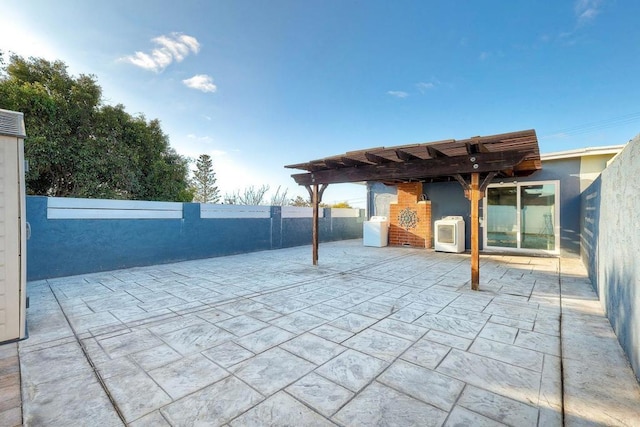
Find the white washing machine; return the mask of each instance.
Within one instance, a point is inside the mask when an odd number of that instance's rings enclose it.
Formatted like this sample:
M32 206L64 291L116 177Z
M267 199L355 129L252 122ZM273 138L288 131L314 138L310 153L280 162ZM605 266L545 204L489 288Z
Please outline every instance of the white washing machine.
M364 246L380 247L384 247L388 245L388 236L389 222L387 216L372 216L369 221L364 221L363 226L363 242Z
M435 222L435 233L434 238L436 251L460 253L465 251L465 224L463 216L448 216L436 221Z

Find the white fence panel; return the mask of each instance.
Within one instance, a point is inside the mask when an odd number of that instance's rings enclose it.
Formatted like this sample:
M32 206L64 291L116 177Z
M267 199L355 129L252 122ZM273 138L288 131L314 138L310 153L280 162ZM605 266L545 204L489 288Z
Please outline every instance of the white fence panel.
M201 218L271 218L271 210L269 206L260 206L254 205L250 206L240 205L228 205L206 204L201 204L200 213Z
M164 202L142 201L97 199L69 198L47 198L47 219L181 219L183 215L183 204L178 202Z
M331 211L331 217L334 218L349 218L356 217L356 218L360 216L360 211L359 209L347 208L332 208Z
M282 218L313 218L313 209L314 208L310 207L283 206L281 212ZM320 218L324 217L324 209L319 207L319 216Z

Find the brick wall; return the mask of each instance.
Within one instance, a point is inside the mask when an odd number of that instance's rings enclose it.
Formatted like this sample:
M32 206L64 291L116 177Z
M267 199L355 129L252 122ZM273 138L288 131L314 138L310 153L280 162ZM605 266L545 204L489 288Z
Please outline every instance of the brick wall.
M431 248L433 239L431 215L431 201L419 201L422 194L422 183L403 183L397 185L397 203L391 203L390 208L390 216L389 245L394 246L408 245L412 247Z

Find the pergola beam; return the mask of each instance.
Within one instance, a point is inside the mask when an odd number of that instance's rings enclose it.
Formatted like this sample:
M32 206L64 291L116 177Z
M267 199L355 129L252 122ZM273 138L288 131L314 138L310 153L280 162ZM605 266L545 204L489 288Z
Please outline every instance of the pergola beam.
M455 174L454 177L461 185L463 188L465 198L470 199L470 184L466 182L464 178L459 174Z
M383 164L392 163L393 161L384 157L379 156L369 152L366 152L365 155L366 159L371 162L379 165Z
M430 157L434 159L448 157L448 156L432 146L426 146L426 149Z
M488 173L485 177L485 178L480 185L480 191L483 196L488 186L497 175L498 173L497 171L493 171Z
M370 163L365 162L347 157L342 157L341 159L342 163L348 166L357 167L359 166L370 165Z
M324 162L327 167L332 168L338 168L346 166L341 161L335 160L325 159Z
M387 163L347 168L320 170L307 173L295 174L291 175L299 185L311 185L316 182L325 184L367 181L399 181L416 180L447 175L451 175L453 170L459 174L486 173L512 168L518 165L529 153L509 152L507 153L480 153L470 156L461 156L400 162L394 162L384 159ZM371 159L367 158L372 161L375 156L371 155Z
M404 161L423 160L423 159L408 152L403 150L398 149L396 150L395 151L396 155L400 160Z
M489 151L484 144L485 143L480 142L481 137L473 137L467 142L465 144L466 149L468 154L486 153L489 152Z

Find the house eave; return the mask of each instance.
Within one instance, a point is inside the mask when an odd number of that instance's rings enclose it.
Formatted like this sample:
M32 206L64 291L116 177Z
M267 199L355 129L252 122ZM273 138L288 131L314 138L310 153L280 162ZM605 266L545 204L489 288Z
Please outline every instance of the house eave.
M612 154L615 155L621 152L624 148L626 144L621 145L617 145L597 147L589 147L571 150L542 154L540 156L541 161L556 160L567 159L581 157L603 155L608 155Z

